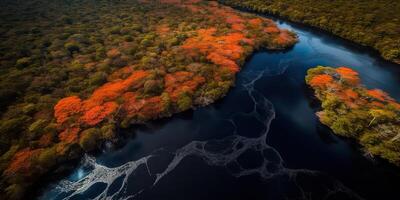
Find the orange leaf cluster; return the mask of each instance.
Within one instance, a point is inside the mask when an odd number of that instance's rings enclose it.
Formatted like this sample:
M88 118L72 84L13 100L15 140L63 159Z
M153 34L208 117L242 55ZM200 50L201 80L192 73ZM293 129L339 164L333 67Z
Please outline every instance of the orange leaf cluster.
M81 119L83 122L89 125L95 125L100 122L105 118L115 111L118 107L115 102L117 98L121 96L126 91L133 88L137 88L141 86L143 81L142 80L149 75L149 72L141 70L133 72L127 79L121 80L115 80L117 81L107 83L94 91L90 98L82 102L82 109L84 113Z
M353 89L347 88L349 89L341 90L336 91L336 95L349 107L352 108L357 108L359 103L360 105L361 103L362 99L359 99L359 96L357 92L356 93ZM335 87L338 88L340 87Z
M341 77L343 79L352 84L358 84L360 80L359 81L358 72L355 71L347 67L340 67L336 69L336 71Z
M359 98L358 92L357 94L353 89L346 89L344 92L344 94L350 99L354 99L352 100Z
M106 118L111 116L118 108L118 104L116 102L117 98L124 95L127 91L133 88L138 88L142 86L144 78L146 78L150 73L146 71L140 70L132 72L130 76L125 79L118 79L112 82L107 83L95 90L89 98L83 101L78 97L74 96L61 99L54 108L55 110L55 116L59 125L62 125L70 119L76 120L70 122L70 126L79 126L77 127L67 127L64 131L59 134L60 141L69 143L76 142L78 138L81 125L86 125L93 126L98 124ZM124 68L121 72L127 72L131 68ZM77 118L70 118L74 116Z
M383 103L375 101L372 101L370 104L371 107L377 107L381 108L385 106Z
M52 134L44 134L44 136L43 134L39 140L39 145L42 147L46 147L52 144Z
M118 106L117 103L113 102L108 102L101 105L95 106L84 113L84 114L81 119L89 125L95 125L102 121L102 120L108 116L116 110Z
M388 95L388 94L381 90L377 89L371 89L373 90L369 90L368 89L367 94L370 96L376 99L382 101L384 101L391 98Z
M117 70L110 75L108 76L107 80L111 82L112 81L116 81L118 79L123 79L123 78L128 76L134 72L133 67L129 66L125 67L124 67Z
M79 97L75 96L70 96L72 97L67 97L62 99L56 104L54 108L55 112L55 117L57 121L58 124L62 124L66 122L70 117L81 112L81 100Z
M278 36L274 41L279 45L284 45L293 40L293 37L290 35L288 30L284 30L280 31Z
M265 28L264 27L264 32L272 34L276 33L280 33L280 31L278 27L274 26L270 26Z
M165 90L169 95L172 101L175 102L177 101L179 97L182 93L187 92L193 93L197 87L205 82L205 81L204 77L196 76L194 76L194 74L190 72L180 71L181 72L176 72L172 74L167 74L164 79L165 79L165 85L166 89Z
M73 128L68 128L62 132L58 135L60 141L68 143L73 143L77 141L78 137L78 136L80 129L76 127L71 127Z
M159 114L163 111L163 107L160 96L158 96L147 98L142 98L138 99L136 93L132 92L128 92L123 95L124 103L122 106L122 108L128 117L131 117L135 115L140 115L148 119L153 119L159 117Z
M12 175L16 173L27 174L25 175L31 174L30 170L32 169L32 158L37 155L41 152L41 149L37 149L33 150L27 148L22 150L21 150L15 154L10 164L4 173L7 175Z
M140 109L144 106L145 102L145 100L143 99L137 99L137 94L133 92L125 92L122 97L124 99L124 103L122 107L122 108L127 114L130 117L135 114L139 112Z
M196 55L198 51L204 55L206 55L209 60L215 64L229 69L233 72L239 71L239 67L236 62L243 54L243 49L240 43L241 41L249 43L252 41L240 33L231 33L224 36L215 36L216 30L214 27L209 29L202 29L198 30L198 36L191 38L187 39L182 46L182 48L188 51L192 55Z
M332 83L333 81L333 80L332 76L325 74L319 74L321 75L317 75L313 77L310 81L310 85L313 87L320 87L318 88L326 87L327 85Z
M261 26L262 26L262 22L263 22L261 18L255 18L253 19L252 19L248 21L251 26L255 28L257 28Z
M240 24L244 23L244 20L239 16L235 14L228 12L223 15L226 15L226 22L230 24Z
M243 24L233 24L231 28L234 30L242 32L242 31L246 29L246 26Z
M153 119L158 117L162 110L163 105L162 105L160 96L156 96L154 97L153 97L145 99L143 107L140 109L139 114L140 114L146 118L149 119Z

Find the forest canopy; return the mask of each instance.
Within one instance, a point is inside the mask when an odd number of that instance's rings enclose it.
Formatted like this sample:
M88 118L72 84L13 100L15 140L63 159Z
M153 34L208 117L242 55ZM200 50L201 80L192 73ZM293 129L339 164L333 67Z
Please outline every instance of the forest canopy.
M330 67L319 66L308 70L306 78L306 82L314 91L316 96L321 102L322 110L317 113L320 121L332 129L334 133L342 136L356 139L363 147L365 152L372 156L378 156L387 160L395 165L400 166L400 104L383 91L378 89L368 89L360 84L360 80L357 72L347 67L334 68Z
M224 96L234 83L235 76L247 57L257 48L282 49L292 46L297 40L296 35L288 30L282 30L271 20L251 14L245 14L214 2L195 0L95 0L45 0L19 1L5 0L0 2L0 108L1 112L0 127L0 189L1 199L21 199L34 184L50 173L62 172L68 163L79 160L83 153L94 151L100 147L104 141L115 141L122 136L118 133L118 128L127 128L130 124L139 123L184 111L196 106L206 105Z
M371 47L379 51L382 57L393 62L400 63L400 4L398 1L386 0L322 0L317 1L313 0L217 0L221 3L232 6L259 12L282 16L294 21L304 23L327 31L346 39L353 41L362 45Z

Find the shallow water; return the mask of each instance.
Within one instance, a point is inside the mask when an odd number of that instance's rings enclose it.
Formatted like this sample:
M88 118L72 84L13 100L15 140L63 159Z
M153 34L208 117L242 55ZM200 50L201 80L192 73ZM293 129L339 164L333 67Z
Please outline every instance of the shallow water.
M400 66L383 61L377 54L336 37L298 25L283 21L276 20L281 27L293 30L299 35L300 42L293 48L284 52L259 51L251 57L237 77L236 85L225 98L209 106L179 114L167 119L160 120L133 128L134 135L123 148L113 151L107 151L96 157L85 157L80 166L65 179L46 188L40 199L152 199L320 199L385 199L397 195L396 190L400 182L400 171L383 161L366 158L358 145L351 141L337 137L326 127L319 123L315 115L318 105L304 81L306 70L317 65L340 66L348 66L358 71L365 85L370 88L379 88L387 92L396 99L400 101Z

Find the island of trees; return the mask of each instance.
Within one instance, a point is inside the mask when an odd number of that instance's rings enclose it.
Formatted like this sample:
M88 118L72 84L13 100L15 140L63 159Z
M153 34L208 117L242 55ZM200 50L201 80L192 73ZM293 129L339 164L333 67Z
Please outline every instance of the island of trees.
M366 1L358 0L322 0L318 1L312 0L217 0L220 2L227 5L238 7L253 11L281 16L285 17L293 21L310 25L319 28L337 35L341 37L378 50L382 57L393 62L400 63L400 4L398 1L386 0L370 0Z
M314 91L316 96L322 103L322 110L316 114L322 123L331 128L335 134L342 136L356 139L362 145L365 152L372 156L378 156L387 160L395 165L400 166L400 104L383 91L378 89L368 89L360 84L360 80L356 71L346 67L342 67L336 68L319 66L309 70L306 78L306 82Z
M0 199L22 199L33 185L49 175L65 171L69 163L78 161L83 153L95 151L106 141L115 141L120 137L118 128L127 128L130 124L143 122L211 103L225 95L234 82L236 74L247 57L257 48L282 49L292 46L297 40L295 34L287 30L280 30L273 21L250 14L244 14L214 2L194 0L37 0L25 1L3 0L0 4L0 107L1 112L0 125ZM376 123L381 119L376 119L372 124Z

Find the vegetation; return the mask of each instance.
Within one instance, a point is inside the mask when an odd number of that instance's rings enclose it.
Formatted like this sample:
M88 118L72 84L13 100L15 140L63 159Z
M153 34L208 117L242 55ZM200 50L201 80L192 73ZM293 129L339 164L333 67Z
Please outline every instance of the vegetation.
M293 45L297 40L295 34L287 30L281 30L270 20L250 14L244 14L214 2L195 0L137 0L42 0L24 1L2 0L0 4L0 109L2 111L0 121L0 199L22 199L28 190L45 175L61 170L63 165L80 158L82 153L96 150L104 140L116 141L118 135L115 130L119 127L127 127L131 124L166 116L198 106L209 104L225 95L234 82L235 76L246 57L258 48L283 49Z
M370 46L379 51L382 57L393 62L400 63L400 5L397 1L387 0L370 0L366 1L358 0L323 0L317 2L313 0L219 0L221 3L254 11L282 16L294 21L304 23L324 30L366 46Z
M338 135L357 139L367 153L381 157L400 167L400 104L393 99L386 93L378 89L369 90L359 83L358 73L347 67L340 67L336 69L329 67L318 66L309 70L306 79L307 84L313 88L316 96L322 103L322 111L318 112L317 114L321 122L331 128Z

